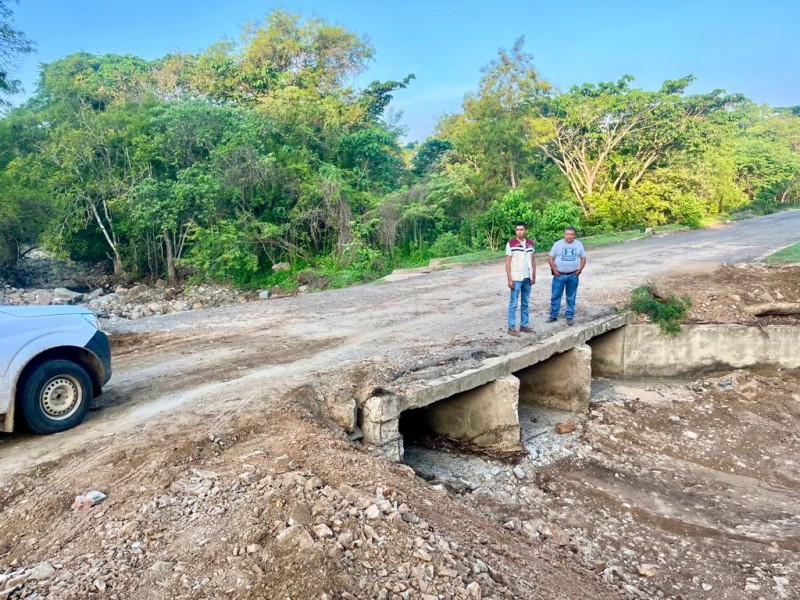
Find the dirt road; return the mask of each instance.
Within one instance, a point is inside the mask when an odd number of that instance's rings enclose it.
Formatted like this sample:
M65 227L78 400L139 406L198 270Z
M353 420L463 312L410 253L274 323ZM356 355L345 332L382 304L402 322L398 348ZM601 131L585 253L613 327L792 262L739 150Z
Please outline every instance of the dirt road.
M398 369L418 369L425 364L455 363L528 345L566 325L545 325L551 275L540 263L531 308L536 334L514 339L504 333L507 292L502 265L494 262L353 288L131 321L113 320L104 325L114 341L114 376L87 422L75 430L45 438L20 434L0 434L0 477L4 478L16 472L75 451L87 443L114 438L114 445L143 437L143 424L150 422L146 436L162 437L165 422L178 429L191 420L224 419L251 405L259 408L291 389L360 362L384 363ZM701 230L661 235L591 251L579 292L577 321L610 313L610 303L634 286L651 277L686 269L695 274L722 262L749 262L772 250L800 240L800 211L791 211Z
M349 289L133 321L108 321L105 326L112 333L115 375L88 421L74 430L45 438L18 434L0 436L0 598L308 598L457 599L494 598L741 598L736 564L712 563L725 571L720 579L700 574L680 585L647 584L633 564L601 566L598 557L618 558L613 549L590 533L596 518L604 522L607 501L595 509L581 496L558 498L572 483L569 464L555 473L555 492L540 482L517 476L507 464L497 485L519 491L524 511L497 494L490 509L471 507L442 487L426 483L405 466L385 462L347 441L342 430L319 418L320 392L350 394L355 386L374 386L393 376L422 377L465 368L481 358L531 344L567 325L544 325L550 278L541 267L532 305L536 334L514 339L505 332L507 293L502 266L496 262ZM703 304L723 297L714 285L741 269L716 270L716 279L705 277L723 261L750 261L772 249L800 240L800 211L698 231L646 239L589 253L589 266L580 285L577 322L611 312L611 303L641 281L669 272L672 282L705 283ZM747 581L754 590L763 574L769 574L777 598L787 598L795 579L794 567L762 566L762 556L752 551L742 558L755 566ZM96 489L109 497L95 508L70 510L75 496ZM791 389L775 401L780 407L794 397ZM567 508L586 506L587 520ZM554 508L533 513L540 499ZM634 549L651 560L655 550ZM619 546L620 557L633 550Z

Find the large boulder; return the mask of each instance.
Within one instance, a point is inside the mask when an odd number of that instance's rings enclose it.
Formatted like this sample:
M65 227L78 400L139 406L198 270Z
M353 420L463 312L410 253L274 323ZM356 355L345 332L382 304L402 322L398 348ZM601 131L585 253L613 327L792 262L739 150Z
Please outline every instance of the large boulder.
M65 303L74 304L82 301L84 296L82 293L72 291L66 288L55 288L53 291L54 300L61 301L58 303Z

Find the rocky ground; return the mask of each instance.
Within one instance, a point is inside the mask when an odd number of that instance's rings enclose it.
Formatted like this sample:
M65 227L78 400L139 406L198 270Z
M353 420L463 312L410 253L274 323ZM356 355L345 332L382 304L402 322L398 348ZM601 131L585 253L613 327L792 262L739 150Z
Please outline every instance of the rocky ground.
M575 598L585 592L592 598L615 598L614 590L578 561L574 552L545 537L535 540L511 533L467 507L441 486L429 486L404 465L389 464L346 441L341 432L321 425L312 415L284 406L286 412L241 417L224 430L209 431L200 437L175 435L167 445L101 452L87 458L82 469L62 474L51 464L2 488L0 524L0 560L7 569L0 577L0 598L23 598L279 598ZM75 492L96 488L109 498L90 508L73 508ZM56 492L48 482L60 479L62 488Z
M245 291L218 285L190 285L172 286L160 279L154 282L136 282L120 285L112 275L106 273L102 265L88 266L55 259L44 253L34 252L27 256L12 270L0 279L0 304L23 305L55 305L68 304L85 306L102 318L138 319L149 316L170 314L221 306L241 304L259 297L259 293ZM261 299L271 296L270 291L260 292Z
M754 265L745 263L727 264L711 269L698 269L677 275L672 274L659 278L659 287L680 296L688 296L692 302L687 321L694 323L730 323L750 325L785 324L797 322L797 316L755 316L752 308L793 302L797 303L800 298L800 266Z
M528 455L516 466L461 452L409 447L409 462L423 477L452 491L464 504L511 531L538 541L544 536L573 551L589 567L630 596L644 598L800 598L800 430L800 373L781 371L760 372L738 371L685 383L595 381L591 412L578 420L575 432L560 437L552 426L571 417L541 409L527 408L535 424L523 420Z

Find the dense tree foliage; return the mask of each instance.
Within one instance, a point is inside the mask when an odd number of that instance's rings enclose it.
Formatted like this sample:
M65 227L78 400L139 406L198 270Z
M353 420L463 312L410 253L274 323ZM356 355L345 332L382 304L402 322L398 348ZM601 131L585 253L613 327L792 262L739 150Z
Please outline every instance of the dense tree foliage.
M36 92L24 106L8 111L0 123L0 267L38 243L81 260L108 260L121 277L195 278L255 286L287 284L302 270L324 273L339 285L369 279L397 265L419 262L434 256L501 247L517 219L526 220L539 243L550 244L570 223L589 233L669 223L699 224L703 218L751 206L766 210L800 200L800 117L795 110L761 107L722 92L686 95L692 77L666 82L658 91L637 90L627 76L616 82L585 84L559 94L538 72L521 39L485 67L477 90L465 98L462 112L444 117L429 140L401 147L402 130L383 116L395 93L413 84L413 75L354 88L350 83L367 68L374 51L368 41L341 27L276 10L262 23L246 25L240 43L223 40L196 54L175 53L153 61L125 55L72 54L42 67ZM293 272L273 274L270 266L290 261Z

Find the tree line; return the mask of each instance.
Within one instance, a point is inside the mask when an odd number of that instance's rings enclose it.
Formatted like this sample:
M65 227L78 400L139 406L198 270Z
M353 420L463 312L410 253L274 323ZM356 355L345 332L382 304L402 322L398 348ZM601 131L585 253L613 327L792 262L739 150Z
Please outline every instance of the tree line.
M341 285L381 276L397 265L416 264L433 257L501 247L515 220L525 220L538 243L550 244L566 225L575 225L583 235L674 223L697 226L707 217L749 208L764 212L800 200L800 109L774 109L722 91L688 95L691 76L666 82L655 92L636 88L631 77L558 91L538 73L522 38L485 67L476 90L465 97L461 112L443 117L432 135L422 143L402 144L403 128L385 114L395 92L413 84L413 74L356 89L351 81L366 70L375 52L369 41L342 27L277 9L262 22L245 26L239 42L224 39L199 53L173 53L152 61L129 55L75 53L42 67L35 93L23 106L7 110L0 121L0 266L10 264L30 248L42 245L80 261L109 260L119 276L218 281L247 286L293 285L299 272L328 276ZM284 261L292 263L291 272L272 273L271 265ZM0 68L0 85L9 80Z

